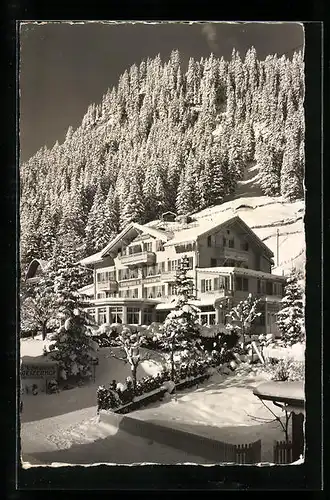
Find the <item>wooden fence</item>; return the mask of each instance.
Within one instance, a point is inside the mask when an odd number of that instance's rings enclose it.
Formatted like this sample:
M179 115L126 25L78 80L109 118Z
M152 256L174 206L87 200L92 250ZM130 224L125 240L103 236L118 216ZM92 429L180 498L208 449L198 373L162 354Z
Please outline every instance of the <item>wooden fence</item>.
M285 442L287 441L276 441L274 445L274 463L277 464L287 464L292 463L293 460L292 455L292 443L291 441Z
M252 443L248 444L235 445L235 462L239 464L252 464L261 462L261 439Z

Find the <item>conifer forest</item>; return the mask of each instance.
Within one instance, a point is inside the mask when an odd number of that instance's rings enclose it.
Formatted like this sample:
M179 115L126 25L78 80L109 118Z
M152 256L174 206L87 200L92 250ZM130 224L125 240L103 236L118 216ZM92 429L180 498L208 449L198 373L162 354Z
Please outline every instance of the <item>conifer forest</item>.
M90 105L77 129L69 127L63 144L56 142L52 148L43 147L20 167L20 248L22 269L35 257L48 260L59 254L73 262L101 249L130 221L145 223L159 217L168 210L184 215L218 204L233 194L246 169L252 166L257 167L258 183L263 194L271 196L282 196L290 201L303 198L304 161L304 55L299 51L291 57L271 55L260 61L253 46L243 58L234 49L230 61L211 56L197 60L191 58L186 68L181 64L179 51L174 50L166 63L158 56L130 67L120 76L117 86L108 90L99 103Z

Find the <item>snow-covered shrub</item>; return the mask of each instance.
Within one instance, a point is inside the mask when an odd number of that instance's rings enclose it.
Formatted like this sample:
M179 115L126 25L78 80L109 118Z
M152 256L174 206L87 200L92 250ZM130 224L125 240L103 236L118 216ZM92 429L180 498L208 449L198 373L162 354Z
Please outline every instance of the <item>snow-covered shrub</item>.
M272 370L272 380L277 381L303 381L305 377L305 363L300 361L296 361L291 359L281 359L277 364L273 365Z
M118 394L113 390L104 386L100 386L97 390L97 413L101 410L105 410L114 409L120 405L120 400Z

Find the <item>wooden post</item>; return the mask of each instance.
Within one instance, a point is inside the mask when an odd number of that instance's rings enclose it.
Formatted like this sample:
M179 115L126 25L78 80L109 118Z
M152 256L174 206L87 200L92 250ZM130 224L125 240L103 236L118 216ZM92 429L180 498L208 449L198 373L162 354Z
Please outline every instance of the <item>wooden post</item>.
M292 412L292 460L294 461L298 460L303 453L304 447L304 436L303 429L304 415L301 413L297 414Z

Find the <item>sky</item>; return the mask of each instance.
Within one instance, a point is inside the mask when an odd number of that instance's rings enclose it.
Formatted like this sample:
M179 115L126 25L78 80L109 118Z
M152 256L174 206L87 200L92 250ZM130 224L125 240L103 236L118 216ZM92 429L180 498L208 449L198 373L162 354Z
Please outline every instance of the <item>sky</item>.
M209 56L212 51L216 57L230 58L233 48L239 51L243 58L249 47L254 46L260 60L271 54L292 56L294 51L304 47L304 29L300 23L217 23L212 22L196 23L133 23L85 22L73 23L61 22L23 22L20 27L19 84L20 136L20 151L21 161L25 161L43 146L52 147L56 141L63 142L68 127L77 128L91 103L99 104L107 89L116 85L121 74L133 64L139 64L143 59L152 58L160 54L162 61L167 61L172 50L179 49L182 62L186 66L190 57L197 59Z

